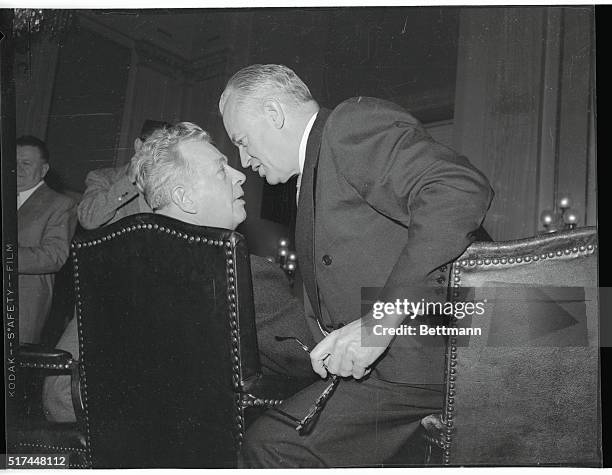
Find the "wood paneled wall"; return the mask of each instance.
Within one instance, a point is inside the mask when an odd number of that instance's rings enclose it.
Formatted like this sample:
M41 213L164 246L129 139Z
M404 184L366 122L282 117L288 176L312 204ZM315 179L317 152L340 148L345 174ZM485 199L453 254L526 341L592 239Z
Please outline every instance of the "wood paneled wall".
M594 194L593 187L594 148L588 146L593 141L591 96L593 51L592 46L592 8L534 8L466 8L461 12L458 67L454 129L454 145L488 176L496 193L494 201L485 221L485 227L496 241L531 236L540 231L539 216L544 209L550 209L561 195L570 194L581 219L579 225L594 224L592 216L585 216L588 209L592 215Z
M14 72L15 80L16 112L16 128L17 136L26 135L34 135L44 140L46 136L48 118L52 95L58 54L58 44L45 37L37 41L32 42L28 52L16 55Z

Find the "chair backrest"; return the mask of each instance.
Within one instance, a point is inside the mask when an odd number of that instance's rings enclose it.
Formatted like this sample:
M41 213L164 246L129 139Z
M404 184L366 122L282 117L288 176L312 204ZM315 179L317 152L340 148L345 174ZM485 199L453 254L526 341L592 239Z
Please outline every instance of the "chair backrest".
M602 462L599 384L599 335L597 269L597 234L595 228L586 228L515 241L495 243L475 243L451 266L453 301L459 302L466 297L481 305L482 314L455 320L458 335L448 337L446 399L443 418L450 426L446 432L444 463L454 465L573 465L600 466ZM469 334L468 328L481 330L481 334Z
M83 394L88 458L93 467L233 467L244 432L244 415L240 403L240 389L245 381L260 372L255 329L249 255L243 237L235 232L186 224L160 215L142 214L125 218L105 228L77 236L72 244L79 336L81 384Z

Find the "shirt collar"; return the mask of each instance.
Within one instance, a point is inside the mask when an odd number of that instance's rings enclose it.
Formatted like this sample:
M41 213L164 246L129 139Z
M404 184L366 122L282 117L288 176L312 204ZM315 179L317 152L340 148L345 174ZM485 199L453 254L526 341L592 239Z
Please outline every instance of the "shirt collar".
M304 131L300 144L299 149L299 173L301 174L303 171L305 160L306 150L308 138L313 125L318 113L317 111L309 120Z
M18 210L22 204L44 183L44 180L41 180L38 184L31 188L30 189L19 192L18 193Z

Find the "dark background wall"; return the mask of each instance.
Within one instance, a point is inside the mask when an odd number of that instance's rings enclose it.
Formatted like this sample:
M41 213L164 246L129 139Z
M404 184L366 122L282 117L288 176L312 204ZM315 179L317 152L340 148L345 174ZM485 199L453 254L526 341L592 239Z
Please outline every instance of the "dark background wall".
M227 78L240 67L256 62L283 63L293 68L309 85L316 99L328 108L353 95L376 96L397 102L415 114L435 138L467 155L490 179L497 194L485 225L496 240L530 236L541 230L538 215L564 193L571 193L582 224L595 224L594 72L593 9L589 7L471 8L431 7L356 8L326 8L76 11L65 12L71 19L59 34L33 34L16 58L17 134L31 133L49 141L57 185L82 193L85 175L90 169L126 163L133 153L132 144L144 119L193 121L212 132L218 146L239 167L236 149L228 142L216 105ZM249 221L266 219L290 225L295 213L294 183L271 188L255 174L247 170L246 196Z

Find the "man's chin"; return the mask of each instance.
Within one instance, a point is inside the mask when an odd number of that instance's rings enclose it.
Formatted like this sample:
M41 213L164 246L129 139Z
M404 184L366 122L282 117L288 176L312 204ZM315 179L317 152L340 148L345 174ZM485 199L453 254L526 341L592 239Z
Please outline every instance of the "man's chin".
M288 180L288 178L284 179L278 178L280 177L270 176L266 176L266 180L269 185L275 185L283 183L286 183Z
M243 207L243 209L238 211L234 213L234 224L235 222L233 229L235 230L238 226L246 220L247 216L246 212Z

